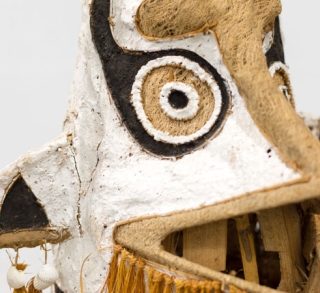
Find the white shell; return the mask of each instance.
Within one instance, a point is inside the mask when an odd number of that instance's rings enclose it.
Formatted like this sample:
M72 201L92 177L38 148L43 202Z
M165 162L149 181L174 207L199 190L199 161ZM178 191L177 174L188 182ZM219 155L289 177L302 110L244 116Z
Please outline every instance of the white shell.
M41 280L38 276L36 276L33 281L34 288L37 290L41 291L49 287L55 283L53 282L45 282Z
M8 270L7 275L7 282L11 288L15 289L19 289L23 287L24 286L26 281L24 272L20 270L19 270L14 266L13 266Z
M57 269L55 267L46 264L41 268L39 269L38 273L35 277L33 283L34 281L34 288L40 291L41 291L49 287L55 283L55 282L59 277Z
M46 264L40 269L39 270L37 276L41 281L48 283L54 283L59 277L59 276L58 272L56 268L50 265Z

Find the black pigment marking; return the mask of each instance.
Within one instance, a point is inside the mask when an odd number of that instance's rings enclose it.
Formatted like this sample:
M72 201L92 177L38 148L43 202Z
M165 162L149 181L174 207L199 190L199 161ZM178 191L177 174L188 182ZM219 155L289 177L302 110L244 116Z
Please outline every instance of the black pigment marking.
M49 223L48 219L41 204L40 204L30 188L27 185L23 178L19 177L14 183L6 195L1 209L0 216L0 234L7 232L9 232L26 229L37 230L35 229L45 228Z
M93 39L103 65L104 72L108 86L115 104L120 113L124 123L137 142L145 149L157 155L166 156L180 156L190 152L205 143L215 133L219 130L226 116L227 111L229 107L229 95L226 89L225 82L215 69L206 61L198 55L193 52L185 50L167 50L155 52L130 52L122 50L115 42L112 36L108 19L110 15L110 0L94 0L91 7L91 28ZM154 138L147 133L138 119L130 100L131 89L138 71L151 60L165 56L181 56L196 62L205 70L213 76L219 87L222 95L222 108L217 120L209 132L203 136L192 142L180 145L175 145L154 140Z
M168 100L171 106L176 109L181 109L185 108L188 104L189 100L185 93L181 91L177 90L172 90L169 95L168 98Z
M285 60L283 46L282 38L281 34L279 17L278 16L275 20L274 31L274 40L272 45L268 52L266 54L267 59L267 63L269 67L275 62L279 61L285 64Z

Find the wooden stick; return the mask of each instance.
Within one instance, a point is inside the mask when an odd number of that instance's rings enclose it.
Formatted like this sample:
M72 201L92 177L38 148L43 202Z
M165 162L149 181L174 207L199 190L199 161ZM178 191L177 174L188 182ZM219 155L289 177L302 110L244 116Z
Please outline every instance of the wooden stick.
M165 251L169 252L170 253L175 255L176 253L176 244L175 240L176 238L174 233L172 233L166 237L161 243Z
M190 228L183 231L183 257L191 261L214 270L218 271L222 271L226 269L227 241L227 220L216 222L200 226Z
M295 292L299 287L303 285L303 279L301 271L305 272L305 267L301 251L301 231L300 218L297 209L295 205L285 206L287 207L273 209L260 212L258 215L264 246L266 251L278 252L280 260L281 280L278 289L287 292Z
M253 234L251 228L248 214L240 217L235 218L238 234L241 254L244 272L245 280L253 282L259 284L259 279L257 262Z
M306 287L305 287L303 292L308 293L317 293L319 292L320 284L320 279L319 275L320 269L320 245L318 246L317 246L315 252L316 250L315 258L314 258L310 273Z

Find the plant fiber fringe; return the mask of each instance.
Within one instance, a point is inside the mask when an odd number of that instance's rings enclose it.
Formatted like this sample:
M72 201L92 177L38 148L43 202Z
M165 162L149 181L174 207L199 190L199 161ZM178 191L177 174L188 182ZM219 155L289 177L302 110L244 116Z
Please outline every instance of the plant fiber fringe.
M143 259L135 256L120 246L116 245L114 248L114 253L109 266L109 274L102 288L99 293L171 293L247 293L231 285L222 284L220 281L210 281L208 280L202 281L190 279L181 279L159 271L147 265Z

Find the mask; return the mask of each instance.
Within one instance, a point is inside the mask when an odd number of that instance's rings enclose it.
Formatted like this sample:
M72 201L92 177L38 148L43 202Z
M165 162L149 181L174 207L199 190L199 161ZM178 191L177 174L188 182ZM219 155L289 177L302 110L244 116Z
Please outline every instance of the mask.
M84 268L84 292L94 292L103 286L117 292L128 292L134 288L151 292L238 292L273 292L271 288L295 293L305 281L302 273L307 274L302 248L300 214L315 224L318 205L316 200L309 201L319 195L319 143L296 113L282 47L278 18L281 8L279 1L215 1L122 0L118 1L96 0L85 4L77 70L68 115L63 134L53 143L26 155L2 173L3 201L0 223L10 223L10 214L5 205L16 189L27 190L37 199L32 207L46 219L42 224L31 222L30 227L11 226L3 229L8 238L14 230L31 230L33 242L26 233L24 245L34 246L44 238L55 244L55 261L61 277L58 283L61 292L79 292L77 273L70 277L70 266L79 272L83 258L102 246L107 249L90 257ZM10 242L10 246L22 240L20 235ZM17 205L8 201L8 207Z

